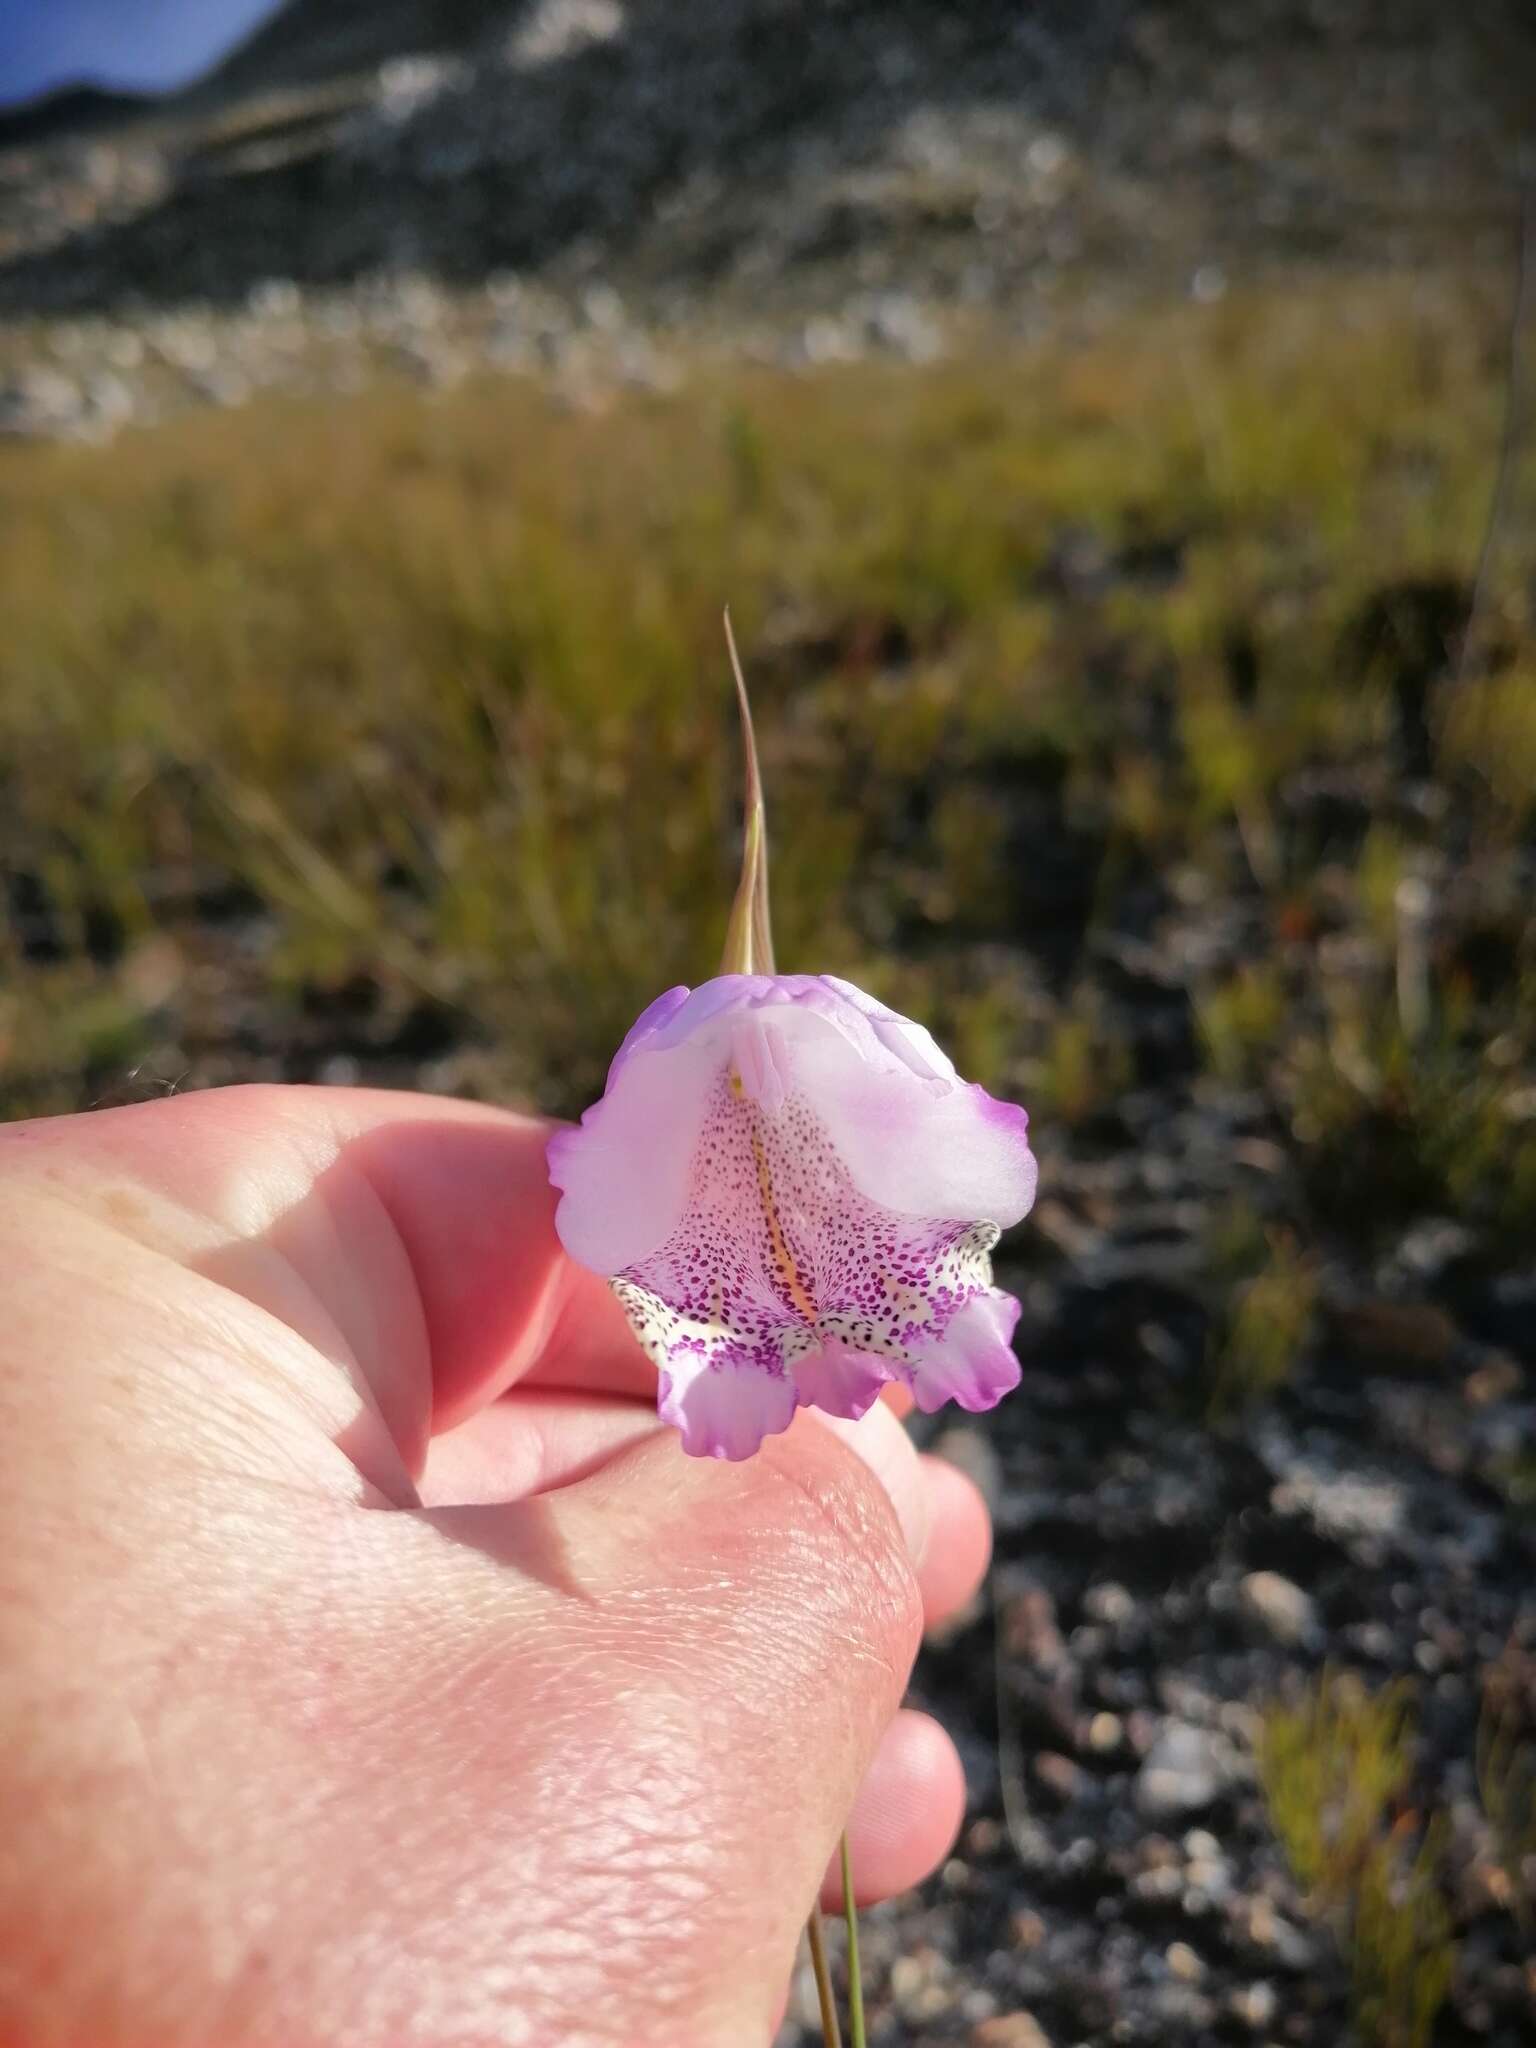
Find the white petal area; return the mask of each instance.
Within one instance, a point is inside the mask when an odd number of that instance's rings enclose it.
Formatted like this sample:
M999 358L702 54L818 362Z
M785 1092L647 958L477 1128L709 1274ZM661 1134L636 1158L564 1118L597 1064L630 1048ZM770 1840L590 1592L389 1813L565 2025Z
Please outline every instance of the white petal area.
M740 1014L765 1004L782 1004L791 1000L788 991L791 982L806 978L728 975L713 978L683 992L685 1000L676 1004L673 990L650 1006L627 1037L621 1052L638 1042L639 1024L649 1019L648 1036L654 1049L668 1049L711 1032L722 1018Z
M1005 1228L1021 1220L1033 1204L1038 1169L1027 1139L1028 1122L1023 1110L995 1100L979 1087L940 1079L924 1080L908 1069L874 1066L837 1033L805 1031L785 1024L794 1031L792 1061L795 1085L811 1105L854 1184L867 1197L900 1214L929 1217L986 1218Z
M746 1097L771 1117L780 1114L788 1097L791 1081L788 1048L781 1034L775 1031L762 1010L753 1010L734 1020L731 1036L731 1068L739 1079Z
M1010 1341L1020 1313L1018 1301L997 1289L973 1297L951 1318L937 1342L917 1348L908 1375L917 1406L930 1414L950 1400L972 1413L989 1410L1018 1385L1022 1372Z
M958 1081L957 1070L926 1027L891 1010L851 983L834 976L822 976L821 981L869 1020L876 1040L887 1053L920 1077Z
M766 1436L779 1434L790 1425L798 1405L794 1386L787 1374L767 1372L755 1364L709 1361L701 1357L674 1364L663 1379L657 1408L661 1420L678 1428L687 1454L738 1461L754 1455Z
M815 1407L827 1414L856 1421L874 1404L883 1386L898 1376L891 1360L855 1350L835 1338L827 1338L795 1363L793 1379L801 1404Z
M556 1133L548 1147L550 1179L563 1194L554 1219L562 1244L575 1261L603 1275L613 1276L642 1259L670 1236L688 1201L690 1169L709 1101L719 1081L728 1054L717 1034L706 1034L666 1050L636 1049L617 1068L602 1099L586 1111L579 1126Z

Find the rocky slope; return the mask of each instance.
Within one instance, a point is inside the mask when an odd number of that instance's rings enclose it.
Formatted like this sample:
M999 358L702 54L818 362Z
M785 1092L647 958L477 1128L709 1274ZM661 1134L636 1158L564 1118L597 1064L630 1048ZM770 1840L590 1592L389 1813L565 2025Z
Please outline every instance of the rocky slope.
M1447 262L1507 264L1515 227L1517 148L1534 38L1518 0L1450 10L1435 0L1228 0L1224 3L974 0L937 10L919 0L733 0L686 10L666 0L485 0L369 7L296 0L202 86L129 118L0 137L0 363L43 360L98 393L11 395L12 427L64 416L105 425L152 399L133 347L105 329L192 321L164 344L172 376L215 398L311 370L329 350L355 377L358 333L448 376L477 359L534 364L561 356L571 327L626 332L621 366L722 330L735 344L829 356L873 346L931 353L954 320L1040 324L1061 305L1172 291L1218 296L1234 280L1303 263L1433 269Z

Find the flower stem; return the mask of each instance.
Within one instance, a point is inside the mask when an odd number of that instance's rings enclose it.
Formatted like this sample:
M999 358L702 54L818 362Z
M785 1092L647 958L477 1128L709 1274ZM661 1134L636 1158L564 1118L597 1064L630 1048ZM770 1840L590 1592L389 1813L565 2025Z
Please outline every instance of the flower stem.
M840 1850L841 1871L844 1896L844 1914L847 1931L847 1964L849 1995L850 2048L866 2048L866 2039L859 1950L857 1915L855 1904L849 1841L846 1831L841 1837Z
M806 1932L818 1995L825 2048L842 2048L841 2035L825 1943L824 1928L820 1905L813 1905Z

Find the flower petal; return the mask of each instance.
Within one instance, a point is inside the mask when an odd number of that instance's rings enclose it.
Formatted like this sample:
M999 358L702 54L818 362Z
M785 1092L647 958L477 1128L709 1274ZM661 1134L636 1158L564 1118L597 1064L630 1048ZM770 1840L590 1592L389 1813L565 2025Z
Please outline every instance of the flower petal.
M855 1350L834 1337L826 1339L796 1362L792 1376L801 1403L845 1419L857 1420L874 1404L882 1387L897 1376L891 1360Z
M995 1100L977 1085L921 1079L905 1067L877 1068L838 1036L819 1034L796 1040L795 1083L814 1108L855 1185L867 1196L898 1212L916 1216L981 1217L1007 1228L1020 1220L1033 1204L1038 1170L1027 1139L1028 1119L1023 1109Z
M722 1070L725 1055L718 1046L685 1041L668 1051L639 1050L616 1062L604 1097L584 1113L580 1126L558 1131L547 1146L551 1182L563 1195L554 1220L562 1243L576 1262L611 1278L663 1242L686 1207L691 1167L710 1090Z
M1022 1373L1010 1343L1021 1310L1018 1301L1001 1290L991 1289L970 1299L949 1321L936 1341L917 1347L908 1377L918 1406L929 1414L951 1399L967 1411L980 1412L990 1409L1018 1385Z
M687 1449L726 1457L747 1456L765 1434L785 1427L797 1401L850 1417L864 1413L886 1379L907 1378L924 1409L952 1396L971 1409L989 1408L1020 1376L1008 1343L1018 1306L993 1288L989 1255L1000 1226L1018 1220L1034 1198L1035 1170L1024 1113L965 1084L924 1029L833 977L732 975L663 995L645 1011L614 1058L604 1099L550 1145L551 1177L563 1193L556 1226L572 1257L610 1276L662 1378L662 1414L682 1429Z
M678 1427L686 1453L738 1461L755 1454L766 1436L781 1433L793 1419L798 1404L793 1384L785 1372L772 1373L751 1362L707 1361L699 1357L663 1375L657 1406L661 1420Z
M634 1050L644 1042L653 1039L687 1001L691 991L684 985L677 985L663 992L641 1014L630 1028L610 1064L608 1085L612 1084L616 1074Z
M952 1062L925 1027L890 1010L853 984L834 976L819 977L823 985L833 990L870 1022L875 1040L896 1060L921 1078L957 1081L957 1072Z

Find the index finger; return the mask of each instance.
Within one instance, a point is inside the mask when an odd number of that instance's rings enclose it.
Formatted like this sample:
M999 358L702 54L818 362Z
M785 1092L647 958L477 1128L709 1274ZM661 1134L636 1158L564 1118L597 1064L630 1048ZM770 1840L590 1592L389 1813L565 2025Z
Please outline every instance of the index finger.
M447 1430L519 1381L638 1398L653 1396L656 1376L604 1280L574 1265L556 1238L544 1153L552 1125L489 1106L404 1092L340 1088L252 1086L212 1090L133 1106L0 1127L0 1171L46 1179L188 1266L206 1266L210 1246L223 1246L218 1279L288 1319L292 1301L271 1285L269 1259L234 1257L244 1246L286 1259L348 1339L412 1466L430 1434Z

